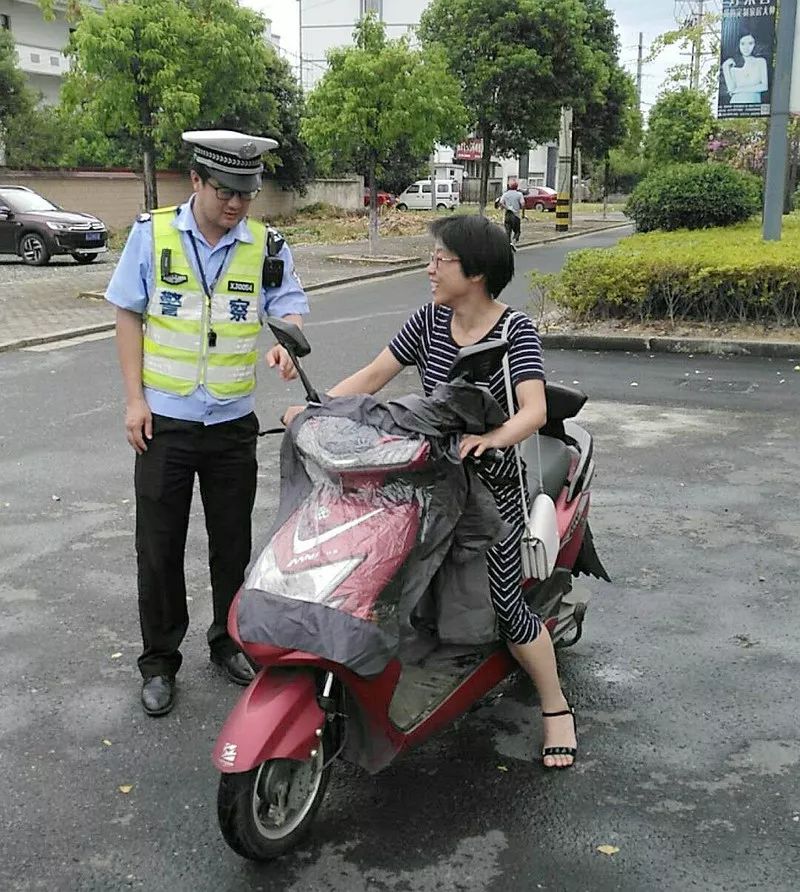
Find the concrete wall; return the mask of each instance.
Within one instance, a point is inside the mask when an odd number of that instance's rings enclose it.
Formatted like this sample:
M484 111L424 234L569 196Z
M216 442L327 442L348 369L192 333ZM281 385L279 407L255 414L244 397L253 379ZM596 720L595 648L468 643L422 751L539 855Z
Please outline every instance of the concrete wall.
M127 227L143 209L143 186L140 174L124 171L93 172L85 171L13 171L0 169L0 184L25 186L40 193L56 204L70 210L77 210L97 215L112 231ZM268 220L281 216L289 216L299 209L318 202L323 202L345 209L363 208L363 178L311 181L306 196L284 191L270 181L265 181L263 190L253 202L251 212L253 216ZM188 176L180 173L163 172L158 175L159 205L166 206L182 203L192 191Z

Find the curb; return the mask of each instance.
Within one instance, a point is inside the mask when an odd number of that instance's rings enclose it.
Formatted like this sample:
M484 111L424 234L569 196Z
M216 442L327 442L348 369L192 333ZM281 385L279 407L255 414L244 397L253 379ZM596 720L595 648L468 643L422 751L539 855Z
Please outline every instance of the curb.
M83 326L51 333L45 335L19 339L14 341L0 342L0 353L37 345L80 337L85 335L110 331L115 328L115 322L109 322Z
M651 337L579 334L565 333L543 334L539 335L545 348L581 350L690 354L727 355L790 359L797 362L800 355L800 342L774 341L761 341L670 337L658 336Z

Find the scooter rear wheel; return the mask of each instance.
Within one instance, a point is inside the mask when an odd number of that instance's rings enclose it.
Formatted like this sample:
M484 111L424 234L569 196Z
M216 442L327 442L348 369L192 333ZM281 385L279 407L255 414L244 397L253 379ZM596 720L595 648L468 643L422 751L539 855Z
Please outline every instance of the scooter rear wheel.
M294 848L307 833L325 794L332 766L325 766L326 748L323 737L314 756L307 762L285 759L268 760L247 773L221 775L218 796L218 819L223 836L230 847L240 855L251 860L264 861L276 858Z

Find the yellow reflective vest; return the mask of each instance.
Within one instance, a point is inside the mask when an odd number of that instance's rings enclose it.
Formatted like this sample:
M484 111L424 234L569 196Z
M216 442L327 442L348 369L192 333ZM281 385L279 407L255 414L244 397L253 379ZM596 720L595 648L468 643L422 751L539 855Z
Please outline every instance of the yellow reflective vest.
M145 314L143 354L143 384L148 387L183 396L191 394L198 386L204 386L215 398L228 399L246 396L254 390L257 360L256 342L261 326L258 312L267 232L264 224L248 219L247 225L254 238L253 244L235 242L229 262L208 297L197 279L185 253L180 231L172 225L176 208L161 208L152 213L155 283Z

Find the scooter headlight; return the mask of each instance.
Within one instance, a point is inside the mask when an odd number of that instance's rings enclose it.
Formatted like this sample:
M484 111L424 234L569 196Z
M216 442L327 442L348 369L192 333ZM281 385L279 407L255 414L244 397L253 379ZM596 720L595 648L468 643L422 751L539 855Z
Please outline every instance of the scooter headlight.
M360 565L364 558L360 556L311 568L283 571L278 567L272 547L268 545L264 550L251 570L246 584L246 588L260 590L279 596L314 603L324 603L345 579Z

